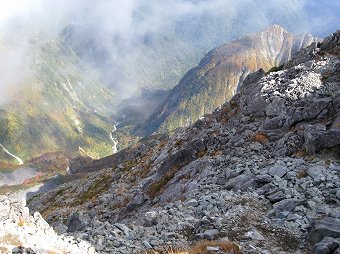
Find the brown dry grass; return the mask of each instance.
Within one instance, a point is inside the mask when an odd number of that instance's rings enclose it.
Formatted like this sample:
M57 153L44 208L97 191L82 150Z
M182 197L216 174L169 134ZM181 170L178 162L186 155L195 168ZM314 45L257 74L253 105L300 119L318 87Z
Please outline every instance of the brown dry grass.
M207 151L205 150L203 151L201 151L197 153L197 157L200 158L204 157L207 153Z
M198 243L187 253L192 254L212 254L216 252L214 251L209 251L208 252L207 247L219 247L221 251L229 253L238 254L240 254L240 250L238 246L235 243L227 241L203 241Z
M164 251L152 250L146 251L142 254L214 254L217 252L215 251L210 251L206 249L209 247L218 247L219 249L219 253L237 254L241 254L240 249L238 245L232 242L228 241L200 241L190 249L186 249L173 247L168 247L163 250Z
M216 150L212 151L208 154L211 156L218 156L222 155L222 151L220 150Z
M0 243L7 245L20 246L22 246L23 245L18 236L16 235L14 235L10 233L7 234L0 238Z
M307 176L307 174L305 170L301 170L297 173L297 177L300 178L308 177Z
M0 254L4 254L11 253L8 249L4 247L0 247Z
M269 140L267 135L262 133L255 133L254 138L253 136L254 141L256 141L260 143L260 144L264 144L268 142Z
M294 155L294 156L302 158L303 157L307 156L307 152L304 150L301 150L297 151Z
M324 162L326 166L330 166L330 165L332 161L329 159L325 159Z
M60 253L65 254L70 253L65 250L60 251L56 250L50 250L46 253L49 254L62 254Z
M188 250L184 250L183 248L179 248L171 246L166 247L162 248L162 250L151 250L145 251L141 254L189 254Z
M18 222L18 226L21 227L23 227L25 224L25 219L24 221L23 217L20 217Z
M175 146L182 146L183 142L183 140L181 139L177 140L176 139Z

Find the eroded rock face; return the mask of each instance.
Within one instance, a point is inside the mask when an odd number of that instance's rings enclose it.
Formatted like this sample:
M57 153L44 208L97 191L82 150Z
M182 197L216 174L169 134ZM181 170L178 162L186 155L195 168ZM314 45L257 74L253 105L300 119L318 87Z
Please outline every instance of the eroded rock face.
M316 44L300 53L280 71L270 73L263 77L260 71L253 80L250 76L247 82L231 100L191 126L176 132L171 137L161 136L149 137L138 144L115 155L91 162L84 168L95 172L75 181L63 185L56 190L33 199L29 204L43 213L47 220L65 232L70 230L75 237L89 240L100 253L137 253L147 248L153 249L166 245L187 246L190 241L228 238L240 245L243 253L312 253L333 253L337 252L338 226L340 219L340 188L339 135L340 124L339 45L340 31L320 44ZM87 226L76 228L74 223ZM66 226L60 223L69 221Z
M14 200L4 196L0 196L0 253L80 253L96 253L94 248L88 242L75 240L73 237L59 236L57 234L41 216L39 212L35 212L33 216L29 216L29 211L24 200Z

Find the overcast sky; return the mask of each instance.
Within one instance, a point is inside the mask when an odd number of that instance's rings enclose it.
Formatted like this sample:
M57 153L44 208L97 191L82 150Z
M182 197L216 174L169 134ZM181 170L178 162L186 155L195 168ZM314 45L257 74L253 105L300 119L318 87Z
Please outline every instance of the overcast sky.
M253 9L254 12L263 13L264 17L259 17L259 19L267 18L269 22L276 19L277 22L284 21L283 19L298 14L304 19L302 23L291 25L291 29L312 31L317 29L332 20L339 20L340 16L340 1L336 0L244 0L237 1L225 0L98 0L94 1L88 0L60 0L56 1L48 0L0 0L0 25L3 29L20 21L27 26L34 26L38 29L46 29L51 30L55 28L60 28L64 21L68 22L77 18L102 26L110 24L110 28L116 32L128 34L131 32L136 32L132 25L136 25L136 20L140 21L138 28L144 30L153 30L157 29L162 25L171 23L178 19L188 16L195 16L214 12L217 16L222 15L226 15L225 19L236 14L242 14L242 10L254 6L262 9ZM142 9L145 16L143 17L137 15Z

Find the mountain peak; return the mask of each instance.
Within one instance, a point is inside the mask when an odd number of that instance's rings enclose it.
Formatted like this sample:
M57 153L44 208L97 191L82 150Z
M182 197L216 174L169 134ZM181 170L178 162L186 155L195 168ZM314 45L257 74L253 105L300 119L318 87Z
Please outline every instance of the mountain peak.
M275 24L273 25L272 25L268 27L263 30L262 30L261 34L272 34L277 35L286 34L290 34L286 29L279 25Z
M228 100L233 96L244 79L249 73L261 68L266 71L275 66L279 66L287 61L299 50L309 45L314 38L298 36L289 33L280 26L274 25L260 32L245 36L239 39L223 45L209 52L201 61L199 65L188 72L155 112L146 124L146 133L151 133L159 130L164 131L186 126L195 121L207 113L211 113L214 109ZM183 110L185 108L191 110Z
M286 29L285 29L281 26L277 24L274 24L272 25L267 28L268 30L273 29L281 30L282 31L286 31Z

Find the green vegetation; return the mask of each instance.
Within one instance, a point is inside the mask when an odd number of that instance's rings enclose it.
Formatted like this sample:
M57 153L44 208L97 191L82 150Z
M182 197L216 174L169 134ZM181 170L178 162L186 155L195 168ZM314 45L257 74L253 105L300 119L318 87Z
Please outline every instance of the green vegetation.
M148 195L152 198L153 198L162 193L165 186L172 178L173 180L173 178L180 168L181 167L175 166L172 169L167 172L166 172L165 176L158 181L153 183L149 186L148 193Z
M275 67L277 66L275 66L270 69L265 73L268 74L272 72L282 71L280 70L282 70L284 65L280 65L280 66Z
M95 180L86 191L81 194L77 199L76 204L80 205L95 199L97 197L101 194L109 189L111 185L112 181L112 176L110 175L104 175Z
M112 154L112 144L109 134L112 130L113 123L110 117L113 113L115 108L115 95L101 84L97 73L91 68L80 63L79 59L71 49L64 46L57 40L50 40L39 44L32 45L32 59L31 68L20 86L20 90L16 91L13 99L0 110L0 142L12 153L24 160L46 153L58 151L63 151L72 156L77 155L80 147L90 156L97 158ZM0 162L17 164L13 158L0 151Z
M115 132L115 136L117 139L119 143L119 149L121 150L126 148L130 146L131 145L136 144L140 139L140 135L139 137L136 133L134 136L134 125L130 124L131 125L127 125L119 129Z

